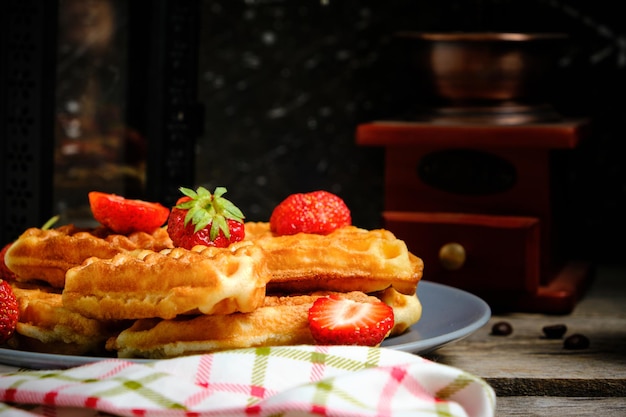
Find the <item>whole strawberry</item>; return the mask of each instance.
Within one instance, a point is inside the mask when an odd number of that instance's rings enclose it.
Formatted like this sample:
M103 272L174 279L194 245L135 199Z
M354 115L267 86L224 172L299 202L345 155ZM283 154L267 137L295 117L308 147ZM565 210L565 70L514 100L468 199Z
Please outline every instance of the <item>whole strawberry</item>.
M244 215L232 202L223 197L227 190L223 187L217 187L213 195L205 187L200 187L195 191L181 186L180 190L185 196L179 199L176 206L171 211L167 225L168 234L175 246L190 249L197 245L221 247L226 247L235 242L245 238Z
M11 287L7 281L1 279L0 284L0 343L4 343L14 334L19 317L18 304L14 293Z
M328 234L341 227L351 225L352 220L350 211L344 201L336 195L326 191L316 191L312 192L292 194L275 207L270 218L270 230L278 235L289 235L299 233Z

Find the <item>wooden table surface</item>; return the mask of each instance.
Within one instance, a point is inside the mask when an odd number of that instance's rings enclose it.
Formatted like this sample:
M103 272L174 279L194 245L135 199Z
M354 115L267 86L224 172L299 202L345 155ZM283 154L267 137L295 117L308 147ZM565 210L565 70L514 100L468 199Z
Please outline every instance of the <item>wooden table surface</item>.
M425 356L434 361L455 366L485 379L497 391L497 416L626 416L626 267L616 266L597 266L590 287L571 313L566 315L550 315L523 313L494 314L485 326L463 340L445 346ZM577 333L585 335L591 341L588 349L570 350L563 348L564 339L548 339L543 336L542 327L561 323L567 326L565 337ZM509 336L495 336L490 333L493 323L505 321L512 325L513 331Z

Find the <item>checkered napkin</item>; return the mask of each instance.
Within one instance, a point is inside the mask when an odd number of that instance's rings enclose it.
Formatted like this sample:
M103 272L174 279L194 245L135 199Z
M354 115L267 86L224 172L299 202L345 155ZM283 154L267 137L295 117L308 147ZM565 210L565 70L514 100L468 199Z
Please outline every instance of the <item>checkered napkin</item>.
M50 417L111 415L120 416L185 416L189 417L216 416L242 417L285 416L477 416L494 416L495 393L483 380L455 368L433 362L412 354L389 349L351 346L294 346L243 349L150 362L135 362L119 359L109 359L64 370L22 371L0 375L0 416L43 416Z

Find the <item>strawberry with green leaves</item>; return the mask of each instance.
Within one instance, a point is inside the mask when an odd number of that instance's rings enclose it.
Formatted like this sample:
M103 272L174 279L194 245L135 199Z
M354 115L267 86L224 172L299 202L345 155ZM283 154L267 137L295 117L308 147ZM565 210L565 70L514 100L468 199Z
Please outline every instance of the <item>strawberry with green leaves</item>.
M177 205L171 210L167 225L168 234L175 246L190 249L197 245L221 247L226 247L235 242L243 240L245 236L244 216L240 209L223 196L227 191L225 187L217 187L213 194L204 187L200 187L195 191L181 186L180 191L185 195L178 200Z
M348 299L335 295L318 298L308 312L308 318L309 328L316 343L322 345L347 345L378 346L390 332L394 325L394 316L393 309L382 301L370 302L361 302Z
M129 234L135 232L141 232L152 233L158 228L165 224L170 213L169 209L159 203L146 201L135 199L127 199L121 196L95 191L91 191L88 195L91 210L94 217L99 223L116 233L123 234Z
M351 225L352 220L350 210L342 199L336 195L326 191L321 190L307 193L297 193L289 196L275 207L270 218L270 230L278 235L291 235L299 232L326 235L341 227Z
M10 339L14 333L19 319L19 312L17 299L10 284L5 280L0 280L0 343L3 343Z

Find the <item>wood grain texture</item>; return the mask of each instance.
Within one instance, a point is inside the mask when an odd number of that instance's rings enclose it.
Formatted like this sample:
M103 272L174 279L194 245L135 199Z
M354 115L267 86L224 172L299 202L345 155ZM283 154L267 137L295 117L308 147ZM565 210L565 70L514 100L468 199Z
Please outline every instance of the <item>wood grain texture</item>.
M590 288L571 313L564 315L553 315L522 313L513 313L493 316L485 326L465 339L443 347L425 356L435 361L457 367L484 378L494 389L498 397L498 415L509 416L521 415L530 416L576 415L581 416L626 415L626 267L601 266L597 268ZM583 334L590 339L589 349L569 350L563 347L564 338L575 333ZM542 327L554 324L566 324L568 331L562 339L547 339L543 334ZM513 326L513 333L507 336L496 336L491 334L491 328L497 321L507 321Z
M626 400L623 398L608 398L588 397L566 398L536 396L538 397L509 397L499 398L496 407L496 417L513 417L517 416L530 417L561 417L565 416L588 417L611 416L621 416L625 415Z

